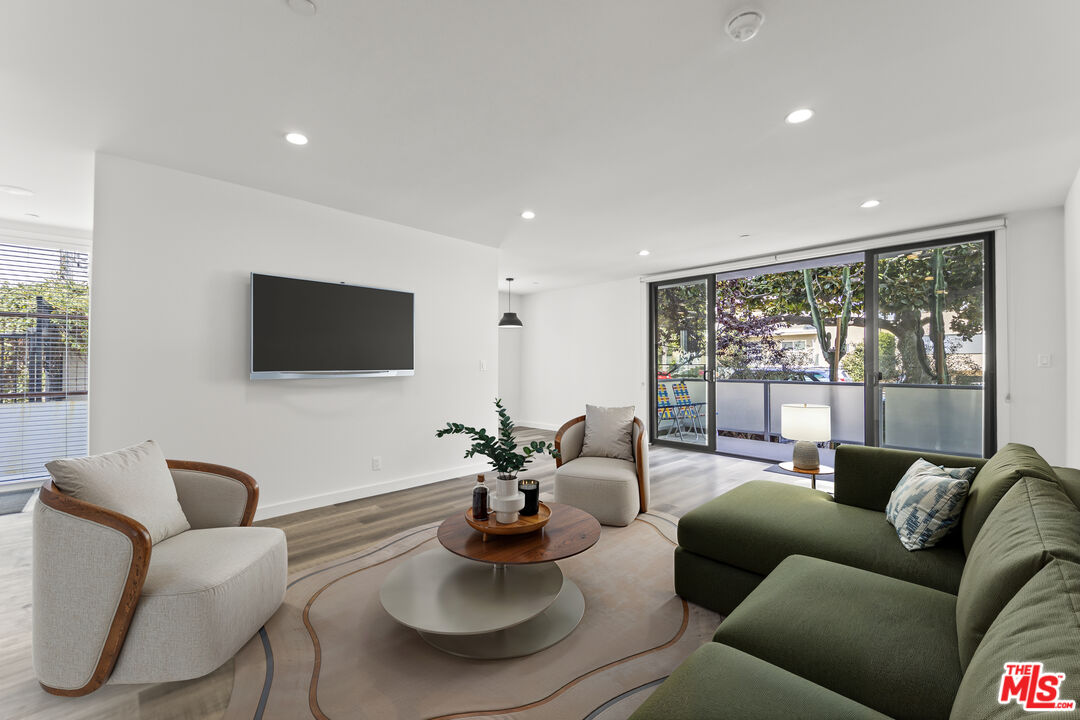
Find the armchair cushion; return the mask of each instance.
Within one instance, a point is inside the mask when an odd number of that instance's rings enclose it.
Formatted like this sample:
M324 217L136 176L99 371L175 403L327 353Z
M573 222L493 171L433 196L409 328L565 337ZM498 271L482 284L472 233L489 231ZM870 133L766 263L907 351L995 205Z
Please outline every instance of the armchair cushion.
M276 610L283 599L287 573L287 553L284 533L277 528L251 527L190 530L162 542L153 548L152 558L128 634L109 683L137 683L171 681L197 677L209 673L233 656L258 630Z
M68 495L132 518L146 528L154 544L188 530L190 526L178 501L176 488L162 452L154 441L150 440L118 451L88 457L59 459L45 464L56 486Z
M584 442L581 453L582 457L600 457L613 458L633 462L634 458L632 443L632 430L634 419L634 406L620 407L606 407L586 405Z
M639 484L635 463L611 458L579 457L557 468L555 479L555 501L571 505L591 513L601 524L623 526L628 525L637 515L640 507Z

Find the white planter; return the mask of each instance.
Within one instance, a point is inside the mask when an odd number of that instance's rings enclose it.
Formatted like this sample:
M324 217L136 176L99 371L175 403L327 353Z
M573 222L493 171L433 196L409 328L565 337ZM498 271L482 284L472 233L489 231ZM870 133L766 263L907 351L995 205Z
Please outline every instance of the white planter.
M496 514L496 522L504 524L509 524L517 521L519 512L524 507L525 499L524 494L519 491L516 478L505 479L500 477L496 479L496 491L492 501L492 507Z

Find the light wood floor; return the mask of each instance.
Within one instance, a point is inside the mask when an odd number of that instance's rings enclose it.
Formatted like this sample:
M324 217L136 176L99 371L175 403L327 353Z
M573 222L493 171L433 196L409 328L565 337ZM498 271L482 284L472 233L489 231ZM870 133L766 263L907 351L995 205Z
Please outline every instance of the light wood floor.
M205 678L187 682L136 686L109 686L84 698L66 699L44 694L34 679L30 656L31 586L31 513L0 516L0 597L3 601L0 632L0 718L94 720L183 720L222 717L232 688L232 662ZM257 524L282 528L288 536L290 574L356 552L366 546L405 529L441 519L469 504L475 477L466 477L270 519ZM656 446L650 450L652 509L677 516L753 478L808 486L803 479L764 471L766 463ZM552 491L554 462L546 456L528 466L527 474L540 480L542 493ZM553 438L554 432L519 427L516 432L519 442ZM831 491L831 483L821 482L818 487Z

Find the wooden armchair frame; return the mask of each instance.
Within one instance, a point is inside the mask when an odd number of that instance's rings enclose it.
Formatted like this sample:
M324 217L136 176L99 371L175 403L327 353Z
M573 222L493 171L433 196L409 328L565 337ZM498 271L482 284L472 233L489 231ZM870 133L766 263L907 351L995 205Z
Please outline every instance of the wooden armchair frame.
M143 525L132 518L97 505L74 498L64 493L49 480L44 481L39 494L39 501L53 510L118 531L131 541L132 557L119 602L96 666L87 685L73 689L54 688L41 683L41 687L48 693L63 696L80 696L88 694L101 687L111 675L130 626L150 564L152 545L149 533ZM249 475L239 470L225 466L194 461L166 460L170 469L195 470L228 477L241 483L247 491L247 498L240 526L250 526L253 520L259 495L258 483Z

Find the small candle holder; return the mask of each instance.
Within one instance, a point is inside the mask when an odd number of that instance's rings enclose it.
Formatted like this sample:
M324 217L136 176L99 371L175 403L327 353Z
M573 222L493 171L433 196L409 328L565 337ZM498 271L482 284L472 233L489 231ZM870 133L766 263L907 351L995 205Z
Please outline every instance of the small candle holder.
M525 497L525 502L524 506L520 512L520 515L527 516L534 516L538 514L539 510L539 482L535 480L524 479L519 481L518 487Z

